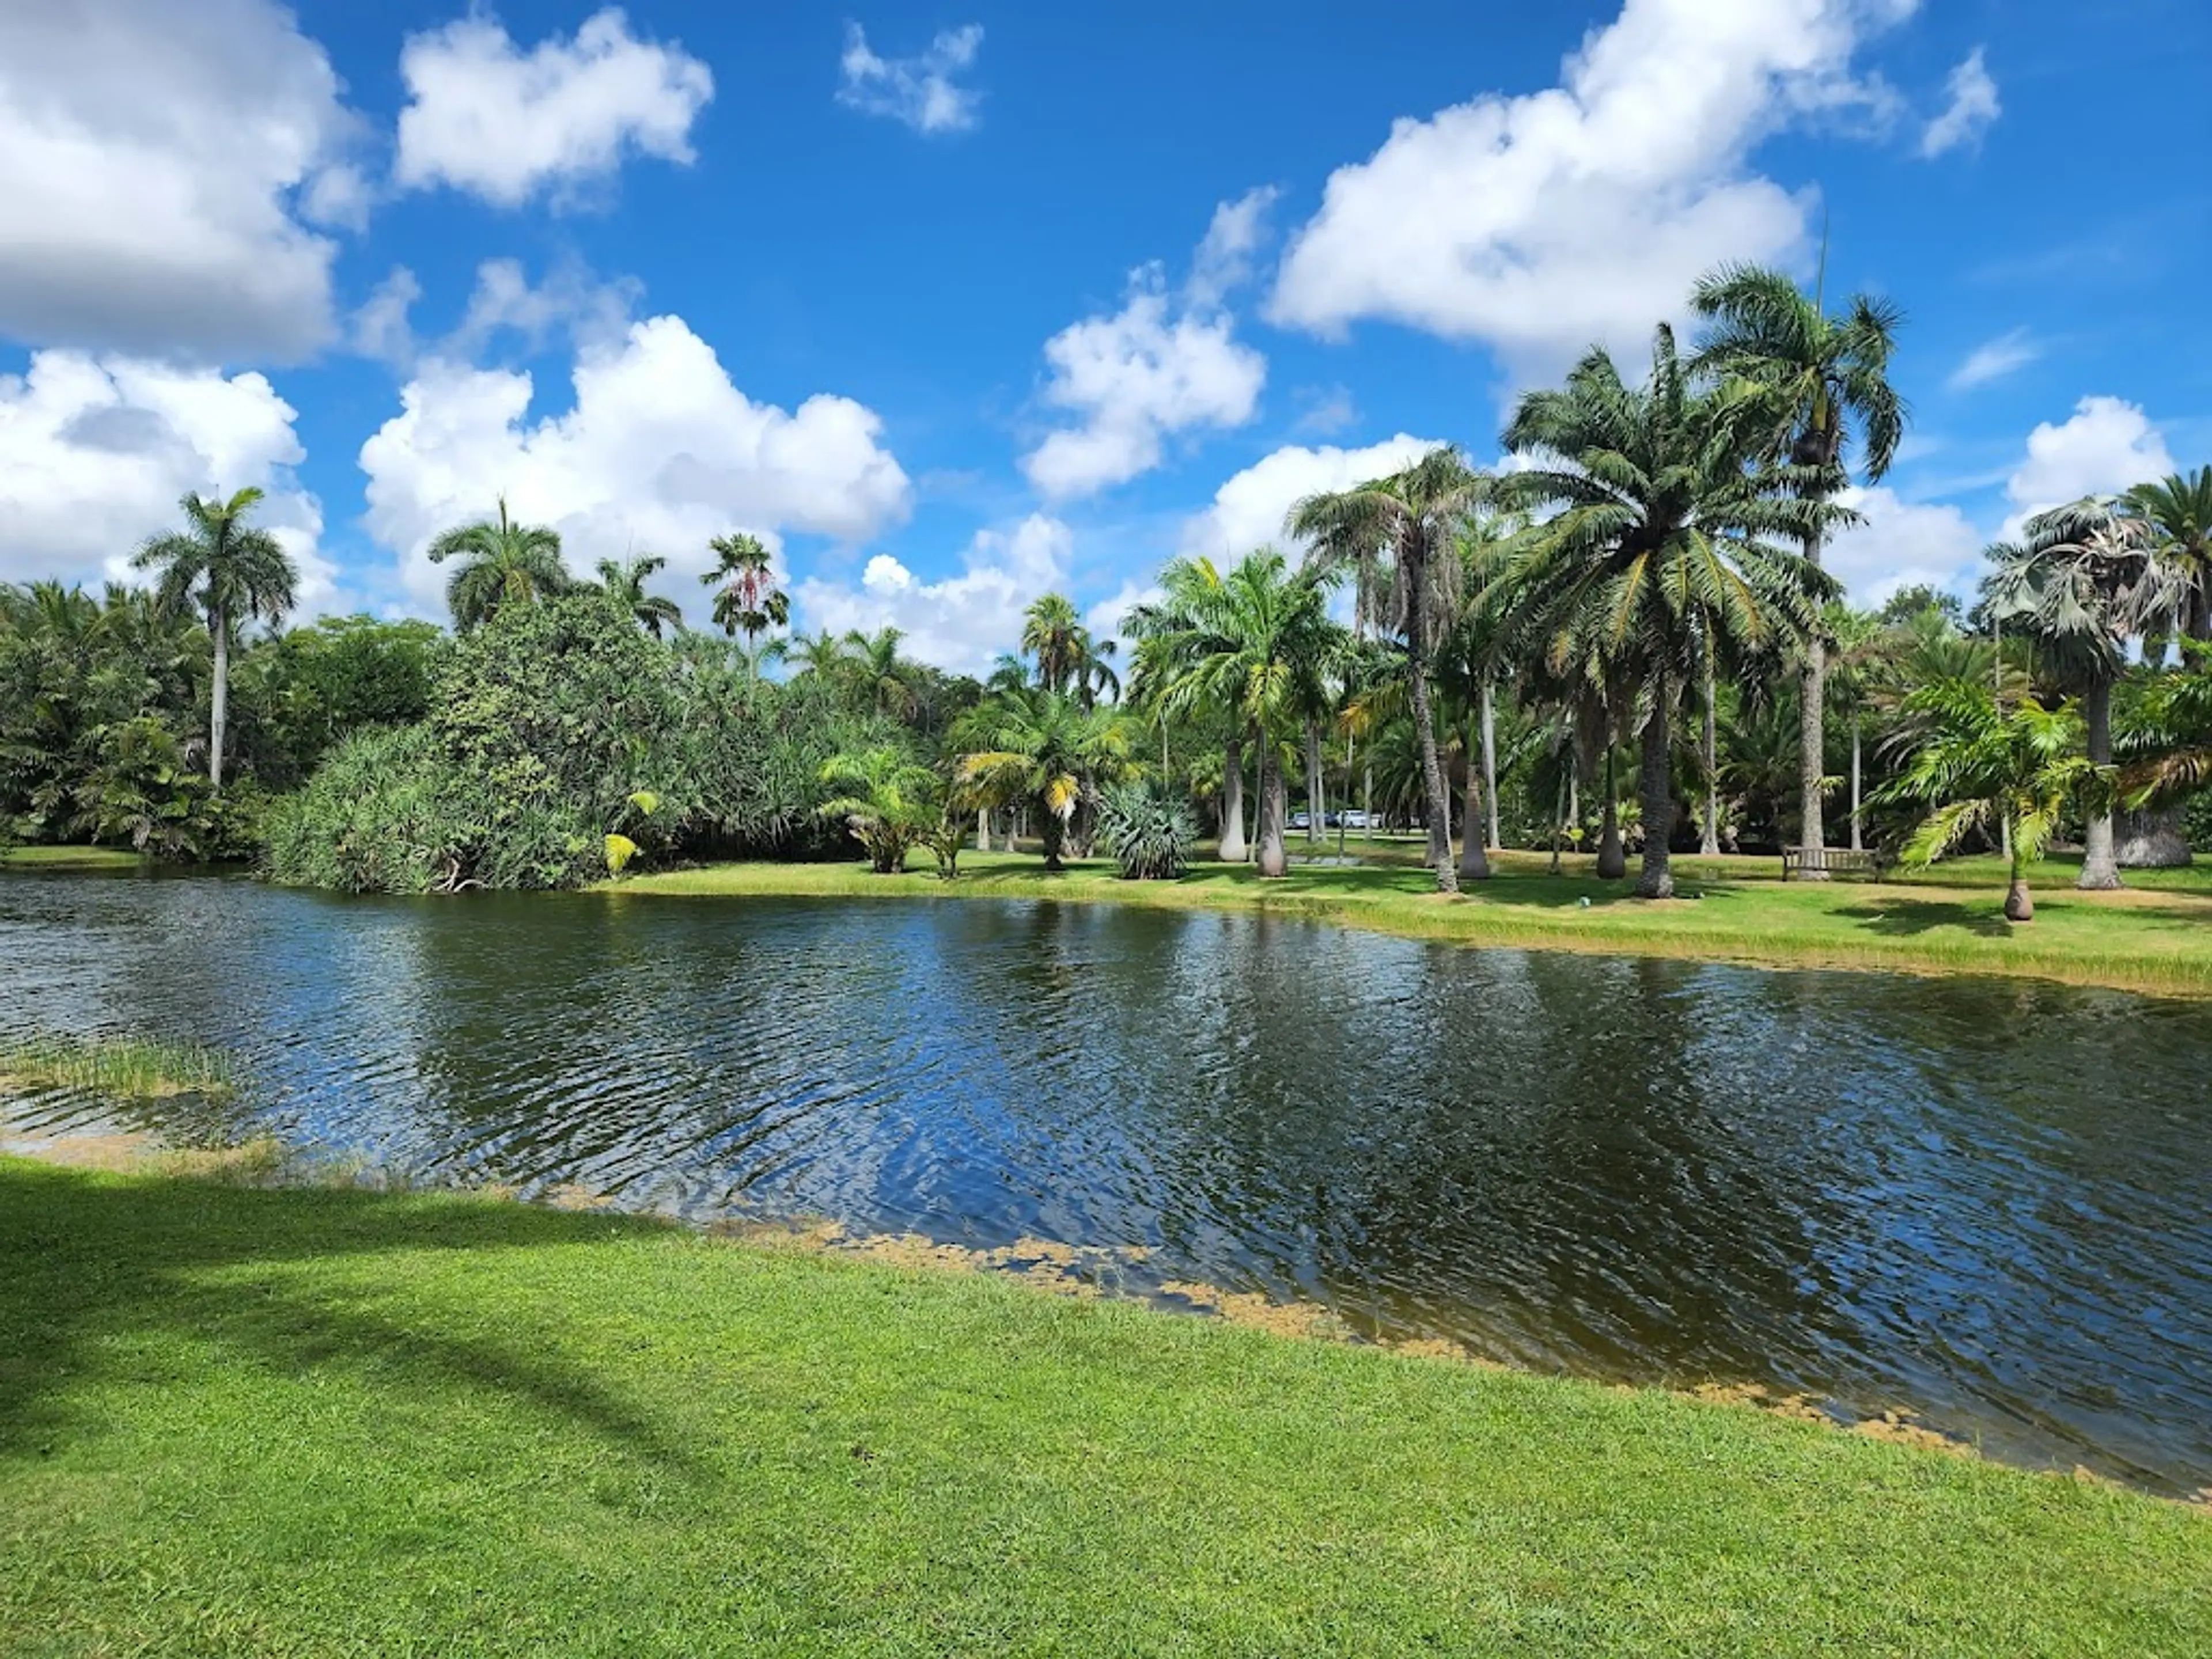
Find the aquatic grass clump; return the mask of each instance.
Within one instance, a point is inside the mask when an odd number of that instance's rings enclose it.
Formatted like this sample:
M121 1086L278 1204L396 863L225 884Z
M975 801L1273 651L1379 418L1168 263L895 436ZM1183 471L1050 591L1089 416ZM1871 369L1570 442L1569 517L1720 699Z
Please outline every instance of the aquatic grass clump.
M131 1036L89 1038L43 1036L0 1042L0 1084L34 1089L70 1088L130 1099L161 1098L185 1094L229 1096L236 1091L236 1068L229 1054L202 1045Z

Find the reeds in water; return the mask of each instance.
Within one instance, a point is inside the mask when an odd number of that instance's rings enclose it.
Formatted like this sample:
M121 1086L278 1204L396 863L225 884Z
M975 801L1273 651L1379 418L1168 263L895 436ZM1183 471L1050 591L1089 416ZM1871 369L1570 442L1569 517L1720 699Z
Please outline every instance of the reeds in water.
M0 1085L25 1088L74 1088L126 1098L154 1098L184 1094L227 1096L235 1091L236 1073L231 1058L222 1051L198 1045L128 1036L86 1038L44 1036L0 1042Z

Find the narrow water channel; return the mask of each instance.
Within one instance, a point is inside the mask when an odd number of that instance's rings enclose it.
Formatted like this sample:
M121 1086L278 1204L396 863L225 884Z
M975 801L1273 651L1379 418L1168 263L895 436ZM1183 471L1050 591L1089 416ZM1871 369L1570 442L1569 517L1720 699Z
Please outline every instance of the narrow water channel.
M145 1126L181 1133L262 1131L434 1180L584 1186L626 1206L686 1216L815 1216L986 1249L1030 1237L1146 1249L1138 1285L1183 1279L1321 1301L1362 1331L1445 1336L1528 1366L1634 1381L1753 1382L1819 1396L1848 1414L1903 1408L2014 1462L2090 1468L2170 1492L2212 1484L2212 1007L2020 982L1922 979L1437 947L1297 922L1018 902L705 901L588 896L352 902L222 878L0 875L0 1033L128 1031L221 1044L240 1056L248 1082L228 1121L189 1102L143 1108ZM90 1101L50 1097L4 1108L16 1123L50 1128L113 1114Z

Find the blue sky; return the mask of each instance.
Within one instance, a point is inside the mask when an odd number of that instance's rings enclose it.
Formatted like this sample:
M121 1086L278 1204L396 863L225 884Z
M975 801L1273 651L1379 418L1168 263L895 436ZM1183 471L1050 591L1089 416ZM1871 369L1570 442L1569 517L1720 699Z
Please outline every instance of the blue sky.
M1916 413L1908 450L1834 560L1863 599L1914 579L1970 585L1978 546L2033 507L2212 458L2212 366L2200 309L2212 234L2212 117L2185 67L2212 58L2212 12L2191 0L1650 0L1510 9L1406 1L1354 27L1340 5L1125 3L1103 20L1062 8L530 3L83 0L0 16L0 171L27 184L0 199L0 579L101 579L186 489L264 484L317 608L434 612L442 575L421 557L429 535L507 494L518 513L560 526L577 568L633 549L669 557L668 590L697 611L707 536L749 527L780 547L804 626L903 626L921 654L957 667L986 664L1036 592L1061 586L1108 624L1177 551L1232 553L1273 534L1286 502L1448 440L1490 463L1504 407L1596 338L1633 358L1706 264L1749 256L1811 273L1825 222L1830 289L1883 292L1909 313L1897 374Z

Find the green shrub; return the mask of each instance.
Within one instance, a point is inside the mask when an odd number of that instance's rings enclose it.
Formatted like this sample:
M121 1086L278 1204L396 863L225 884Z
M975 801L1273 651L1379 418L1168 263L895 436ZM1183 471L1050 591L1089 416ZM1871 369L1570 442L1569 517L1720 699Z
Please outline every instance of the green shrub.
M1196 823L1187 802L1179 793L1171 793L1149 780L1108 787L1102 793L1098 820L1099 842L1117 861L1123 878L1135 880L1176 879L1186 872L1197 840Z

